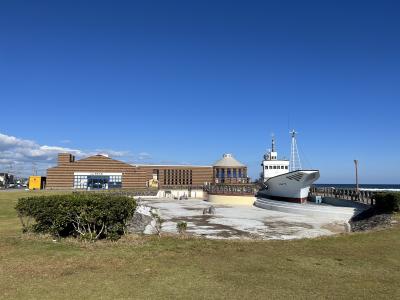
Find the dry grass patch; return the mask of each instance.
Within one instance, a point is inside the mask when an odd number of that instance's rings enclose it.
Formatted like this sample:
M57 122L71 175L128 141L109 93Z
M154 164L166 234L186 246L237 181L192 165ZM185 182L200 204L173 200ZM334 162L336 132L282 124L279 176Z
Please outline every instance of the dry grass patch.
M18 194L0 194L0 251L0 298L7 299L119 299L269 299L273 298L284 299L299 298L303 299L342 298L362 299L369 298L393 299L400 298L400 250L400 228L370 232L294 241L217 241L185 236L144 237L137 235L126 236L116 242L105 241L86 243L69 238L54 242L50 236L22 235L16 215L11 213Z

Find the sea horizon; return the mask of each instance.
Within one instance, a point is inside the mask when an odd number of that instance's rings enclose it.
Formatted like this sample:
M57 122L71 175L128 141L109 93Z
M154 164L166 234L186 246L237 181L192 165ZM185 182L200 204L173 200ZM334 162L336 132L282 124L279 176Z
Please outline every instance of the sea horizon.
M400 191L400 184L359 184L359 188L362 190L377 191ZM340 188L347 189L345 188L351 189L356 187L355 183L351 184L335 183L315 183L317 184L313 184L313 186L318 187L327 187Z

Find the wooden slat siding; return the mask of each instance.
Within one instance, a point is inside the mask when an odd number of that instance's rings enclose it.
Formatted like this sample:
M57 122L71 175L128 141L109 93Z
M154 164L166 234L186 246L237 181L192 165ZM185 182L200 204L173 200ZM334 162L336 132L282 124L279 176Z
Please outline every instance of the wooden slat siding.
M74 172L109 172L122 173L122 188L129 189L141 189L146 188L147 182L152 178L153 170L158 168L159 172L159 176L160 188L163 184L163 173L164 169L185 170L192 170L192 185L202 185L206 182L211 182L213 174L212 167L177 166L162 166L144 165L135 166L100 155L93 156L69 163L70 159L68 155L68 164L62 155L61 165L47 169L47 183L46 187L49 189L72 189L73 187Z
M178 166L148 166L141 166L144 168L148 169L148 178L151 179L153 170L155 169L159 170L159 186L162 187L164 186L164 170L185 170L192 171L192 186L198 185L202 185L206 182L212 182L213 176L212 166L184 166L186 165ZM168 185L168 183L165 184Z
M58 156L58 165L65 165L70 163L74 161L74 156L68 153L59 153Z
M74 162L48 169L47 177L47 188L52 189L61 188L73 188L73 184L74 172L114 172L122 173L122 188L144 188L146 185L146 176L145 171L125 163L100 155L96 155Z

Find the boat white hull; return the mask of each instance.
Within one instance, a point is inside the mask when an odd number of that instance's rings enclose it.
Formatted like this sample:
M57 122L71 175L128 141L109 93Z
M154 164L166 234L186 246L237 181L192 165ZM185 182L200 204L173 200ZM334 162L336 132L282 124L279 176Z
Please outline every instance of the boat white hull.
M258 196L264 198L275 200L285 201L289 202L302 203L306 202L309 192L310 187L312 183L319 179L320 175L319 170L299 170L269 178L265 183L266 187L258 192Z

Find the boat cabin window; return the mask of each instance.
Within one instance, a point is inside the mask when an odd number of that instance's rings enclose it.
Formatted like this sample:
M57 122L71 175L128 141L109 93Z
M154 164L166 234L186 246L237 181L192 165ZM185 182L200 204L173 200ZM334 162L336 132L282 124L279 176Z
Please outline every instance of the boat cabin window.
M276 169L276 166L273 166L274 169Z
M288 166L285 166L285 169L288 169Z

